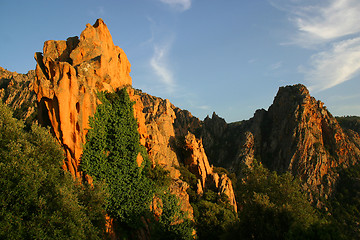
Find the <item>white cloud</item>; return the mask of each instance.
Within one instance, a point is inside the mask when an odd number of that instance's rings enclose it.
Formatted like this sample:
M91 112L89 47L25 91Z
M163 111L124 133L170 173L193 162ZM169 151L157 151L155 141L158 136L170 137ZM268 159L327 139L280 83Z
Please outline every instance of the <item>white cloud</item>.
M170 5L171 7L180 11L185 11L191 8L192 0L159 0L163 3Z
M333 44L331 49L317 53L311 57L310 62L311 68L302 68L301 70L305 75L305 79L310 85L309 89L313 91L321 91L335 86L339 84L349 80L356 76L360 71L360 37L351 39L340 41Z
M360 71L360 0L326 0L322 1L304 0L269 0L272 5L281 10L287 12L289 19L295 26L295 31L290 38L290 44L294 44L303 48L311 48L316 51L310 58L308 63L310 67L299 67L299 70L303 73L310 90L315 91L321 91L335 86L349 80L353 79Z
M356 33L360 31L360 13L360 1L356 0L336 0L330 2L329 6L322 8L310 8L305 12L303 16L299 16L295 20L300 32L308 34L309 39L317 39L325 41L332 40L341 37ZM306 37L306 34L301 36Z
M173 76L173 74L169 67L167 63L167 57L171 44L169 41L167 44L160 46L155 45L154 48L154 53L150 60L150 64L153 69L155 73L159 77L161 82L165 85L166 90L170 93L174 92L175 82Z
M346 36L360 32L360 0L337 0L315 1L295 1L293 0L286 3L280 0L271 0L272 5L284 11L288 12L290 21L294 23L297 29L297 33L292 39L291 43L299 45L303 47L312 47L317 44L324 43Z

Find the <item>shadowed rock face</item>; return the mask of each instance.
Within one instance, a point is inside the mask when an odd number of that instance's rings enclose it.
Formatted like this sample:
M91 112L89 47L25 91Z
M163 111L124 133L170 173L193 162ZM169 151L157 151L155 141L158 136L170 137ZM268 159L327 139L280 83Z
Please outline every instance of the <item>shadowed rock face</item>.
M263 126L263 133L264 138L261 153L264 163L272 169L279 171L290 171L300 177L306 187L326 197L331 190L336 178L334 174L334 169L340 166L346 167L355 164L360 158L360 151L355 143L359 140L354 139L352 140L344 132L336 120L323 105L323 103L310 96L308 91L304 85L296 85L280 88L272 106L269 108L267 116Z
M359 148L360 138L356 133L346 134L335 119L327 110L322 103L311 96L305 86L299 84L292 86L281 87L268 111L264 110L258 110L252 119L238 123L226 124L214 114L212 119L207 118L201 133L204 139L204 145L211 163L217 163L238 172L241 164L250 165L254 158L263 163L272 170L280 172L290 171L293 175L297 176L302 180L304 188L312 192L312 196L315 201L320 196L327 197L331 192L337 177L336 168L340 166L345 168L358 162L360 158L360 152ZM223 129L217 132L213 129Z
M65 41L57 41L51 40L44 43L43 53L36 53L35 57L37 64L35 72L36 78L34 85L34 89L37 95L37 99L39 103L40 122L50 124L55 135L66 151L67 160L63 167L79 178L78 166L80 157L82 153L82 146L85 142L85 135L89 127L88 118L94 114L98 101L96 96L96 92L105 90L111 91L131 84L130 69L130 64L123 50L113 44L112 38L108 29L104 22L99 18L94 25L87 24L86 29L81 33L80 38L76 37L69 38Z

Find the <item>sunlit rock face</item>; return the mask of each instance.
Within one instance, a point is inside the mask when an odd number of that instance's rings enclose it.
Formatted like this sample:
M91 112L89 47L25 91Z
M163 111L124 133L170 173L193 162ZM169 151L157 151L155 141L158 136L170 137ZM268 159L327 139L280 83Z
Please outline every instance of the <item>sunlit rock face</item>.
M185 211L192 212L192 208L188 201L187 184L180 180L181 176L178 168L181 164L187 167L198 179L197 193L201 195L206 188L214 185L217 190L218 194L226 194L235 211L237 211L237 206L231 180L225 174L221 176L214 172L212 166L210 165L201 139L196 138L194 134L196 130L201 128L202 122L198 119L192 116L188 111L180 109L171 104L169 100L155 97L139 91L138 96L142 103L145 120L146 133L145 142L149 156L154 165L158 164L162 166L170 172L170 176L175 179L177 188L172 188L177 195L179 196Z
M14 113L14 117L25 120L26 123L32 123L36 118L36 111L37 113L36 104L36 96L33 90L33 86L35 75L35 71L31 70L25 74L21 74L16 72L12 72L0 67L0 97L1 101L13 109Z
M39 114L40 122L51 126L54 134L66 151L67 160L64 164L64 168L71 172L75 176L79 176L78 168L86 133L89 126L88 118L95 113L96 107L99 103L96 96L97 91L113 91L124 86L131 85L132 81L130 75L130 64L123 50L114 45L109 31L102 19L98 19L94 25L87 24L86 29L81 33L80 38L76 37L69 38L65 41L59 41L51 40L44 43L43 53L36 53L35 58L37 62L35 73L36 77L34 87L39 105Z

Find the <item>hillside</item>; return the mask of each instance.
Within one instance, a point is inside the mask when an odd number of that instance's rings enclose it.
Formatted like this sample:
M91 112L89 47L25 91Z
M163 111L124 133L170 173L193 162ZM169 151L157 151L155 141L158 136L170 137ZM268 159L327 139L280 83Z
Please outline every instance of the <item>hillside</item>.
M113 239L193 239L224 239L249 238L265 239L266 235L278 239L293 239L297 232L302 232L301 239L328 235L334 238L358 236L353 226L353 218L342 221L343 216L337 213L343 200L336 194L345 190L338 183L347 180L355 181L360 171L355 170L360 158L359 118L355 117L334 118L322 102L312 97L306 87L301 84L281 87L268 110L257 110L251 119L229 124L215 114L200 121L188 111L176 107L167 99L162 99L133 88L130 73L130 64L124 51L113 44L111 35L105 23L99 18L94 25L88 24L80 36L58 41L50 40L44 43L43 53L35 53L37 67L26 74L13 73L0 68L0 95L3 103L11 108L15 118L25 120L28 129L34 123L48 128L64 152L62 168L83 184L98 187L105 183L103 204L107 219L105 235ZM343 236L337 231L345 226L349 235ZM339 219L331 219L332 214ZM358 207L354 202L349 205Z

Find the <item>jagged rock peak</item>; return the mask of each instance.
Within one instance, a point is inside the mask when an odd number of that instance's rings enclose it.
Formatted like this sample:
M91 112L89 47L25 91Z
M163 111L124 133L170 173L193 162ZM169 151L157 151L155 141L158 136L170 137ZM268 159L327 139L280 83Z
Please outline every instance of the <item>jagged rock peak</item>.
M301 84L298 84L294 85L290 85L284 86L279 88L277 96L278 95L289 94L303 96L309 96L309 92L305 85Z
M56 137L66 150L67 158L64 168L68 170L74 175L79 176L78 167L80 157L82 153L82 146L85 142L85 137L88 127L89 129L88 120L95 112L98 101L96 96L96 92L101 91L112 91L125 86L131 85L130 68L130 64L124 51L114 44L110 33L106 25L102 19L98 19L94 25L87 24L85 30L81 33L80 38L76 37L71 37L66 40L49 40L44 43L43 53L35 53L35 58L37 62L35 73L36 77L34 85L34 90L37 95L37 99L39 103L39 122L51 126Z

